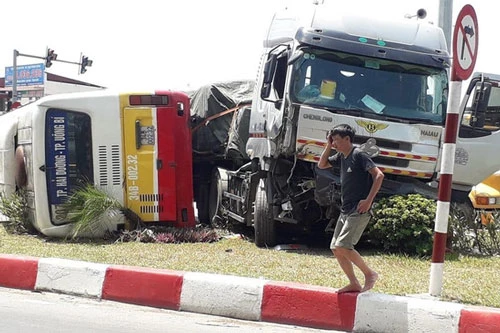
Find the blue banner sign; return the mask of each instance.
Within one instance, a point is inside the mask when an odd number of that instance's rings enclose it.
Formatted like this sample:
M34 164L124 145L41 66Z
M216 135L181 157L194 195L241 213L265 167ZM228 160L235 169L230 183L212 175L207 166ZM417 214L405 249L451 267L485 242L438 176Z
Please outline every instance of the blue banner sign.
M17 86L23 86L44 85L44 79L45 65L42 63L38 64L25 65L17 66ZM5 86L12 86L13 76L13 67L5 67Z
M52 218L53 222L62 222L66 216L66 212L62 208L62 204L68 199L69 185L69 151L67 134L68 132L67 113L59 110L49 110L47 113L46 123L47 127L46 138L46 153L47 179L49 203L51 208Z

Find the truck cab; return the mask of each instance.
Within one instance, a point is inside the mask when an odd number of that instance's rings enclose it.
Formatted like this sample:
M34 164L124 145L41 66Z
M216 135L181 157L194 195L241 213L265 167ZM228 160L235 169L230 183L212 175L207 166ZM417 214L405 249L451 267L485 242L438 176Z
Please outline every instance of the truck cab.
M443 32L440 28L419 20L390 20L344 13L326 4L320 4L298 14L291 11L278 12L273 19L267 36L255 94L253 99L247 153L259 173L260 179L256 190L253 223L257 236L263 237L257 244L272 244L276 235L269 226L309 229L318 221L331 219L335 212L326 213L315 198L318 171L316 165L326 142L326 133L336 124L346 123L356 130L355 144L369 153L377 165L386 175L382 191L389 194L419 193L428 194L436 191L427 184L438 177L439 157L447 110L449 57ZM269 207L262 207L258 199L263 197ZM330 206L339 205L338 194ZM339 170L334 170L333 174L339 175ZM338 188L330 191L338 193Z
M473 74L465 93L460 108L460 122L456 144L455 161L453 177L453 187L456 192L468 193L471 188L482 181L500 168L500 156L498 152L498 144L500 140L500 75L479 72Z
M213 169L212 181L214 204L210 211L254 228L256 246L274 246L282 229L304 233L316 230L325 222L334 221L340 206L340 169L322 171L315 167L325 146L327 132L336 124L349 124L356 132L354 144L369 154L385 176L380 194L385 195L417 193L437 199L438 184L448 102L450 58L443 31L438 27L420 20L403 19L395 20L341 12L338 7L327 4L314 4L297 12L290 9L275 13L266 36L252 101L245 154L250 160L236 170L225 170L219 166ZM498 142L498 118L496 114L498 77L490 75L475 75L459 111L461 122L457 140L455 162L457 172L453 176L453 199L466 200L471 187L498 169L498 158L494 151L494 142Z

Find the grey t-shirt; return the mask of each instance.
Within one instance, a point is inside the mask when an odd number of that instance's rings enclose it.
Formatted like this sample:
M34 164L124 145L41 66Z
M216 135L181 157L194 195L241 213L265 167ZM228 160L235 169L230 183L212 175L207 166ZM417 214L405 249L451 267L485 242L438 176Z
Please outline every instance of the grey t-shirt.
M350 154L345 158L340 152L328 158L331 165L337 165L340 163L340 171L341 193L342 204L341 211L343 213L350 214L355 210L359 202L360 201L366 199L370 191L373 182L372 177L368 170L369 170L376 166L368 155L357 148L354 148Z

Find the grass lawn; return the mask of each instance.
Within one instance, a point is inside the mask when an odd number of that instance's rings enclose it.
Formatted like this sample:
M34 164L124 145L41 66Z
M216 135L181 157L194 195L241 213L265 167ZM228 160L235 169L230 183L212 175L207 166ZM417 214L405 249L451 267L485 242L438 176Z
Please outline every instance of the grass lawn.
M34 236L9 234L0 225L0 253L44 257L52 257L86 261L98 263L114 264L233 275L324 286L335 288L343 287L348 282L330 251L326 248L309 248L305 250L281 251L262 249L257 248L252 241L239 237L232 237L213 243L196 243L168 244L131 242L127 243L115 243L98 241L66 242ZM445 264L441 300L500 308L500 257L472 257L449 254L445 260ZM406 256L374 253L364 250L361 253L370 266L378 272L380 277L373 291L375 292L395 295L428 294L431 262L429 258L415 258Z

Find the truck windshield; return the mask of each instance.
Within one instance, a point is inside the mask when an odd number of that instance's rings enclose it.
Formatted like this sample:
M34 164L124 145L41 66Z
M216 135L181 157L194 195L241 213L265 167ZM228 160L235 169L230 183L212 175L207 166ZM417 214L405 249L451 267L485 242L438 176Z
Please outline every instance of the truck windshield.
M293 102L359 115L360 112L374 118L444 125L446 111L448 82L446 69L442 68L434 68L401 62L342 53L307 48L301 50L302 54L293 64L292 89L291 98Z

